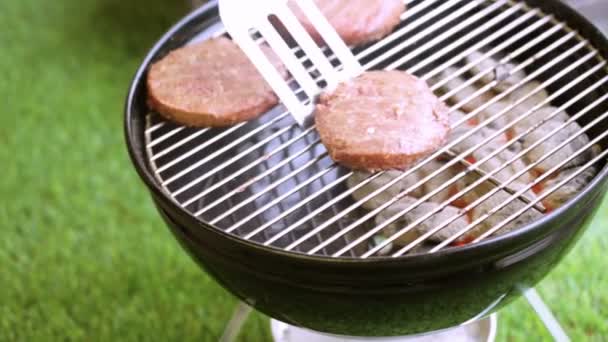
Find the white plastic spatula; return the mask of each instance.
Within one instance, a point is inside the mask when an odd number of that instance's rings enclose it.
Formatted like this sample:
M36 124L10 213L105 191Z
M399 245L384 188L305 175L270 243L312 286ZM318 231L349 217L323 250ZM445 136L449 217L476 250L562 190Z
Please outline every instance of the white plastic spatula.
M317 81L326 80L326 88L331 89L341 82L359 75L363 70L360 64L340 37L312 0L219 0L219 9L221 18L227 31L257 68L299 124L306 127L311 124L315 100L322 90ZM297 96L298 89L292 89L264 54L253 36L254 32L259 32L271 48L281 60L304 92L310 101L302 100ZM333 53L341 63L341 68L334 68L330 61L304 28L288 5L291 1L299 7ZM296 42L313 65L312 68L305 67L285 40L283 35L277 31L277 27L269 20L273 17L278 19ZM315 79L307 69L312 70L316 69L320 74L320 78Z

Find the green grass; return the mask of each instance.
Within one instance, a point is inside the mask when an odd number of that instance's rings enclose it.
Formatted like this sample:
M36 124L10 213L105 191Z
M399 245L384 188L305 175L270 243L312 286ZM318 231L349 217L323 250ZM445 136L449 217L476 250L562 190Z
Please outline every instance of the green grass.
M199 269L179 247L154 210L126 155L122 134L122 106L129 81L145 52L169 25L186 12L185 1L135 0L88 0L42 1L3 1L0 5L0 77L0 99L4 112L0 117L0 161L2 166L0 220L0 341L150 341L213 341L217 339L235 303L234 299ZM568 257L539 287L541 293L575 340L608 340L608 260L605 256L608 244L604 223L608 216L608 207L604 206L592 228ZM550 338L524 302L520 301L501 312L500 341L540 340ZM241 341L265 341L270 339L266 318L256 313L248 322L241 337Z

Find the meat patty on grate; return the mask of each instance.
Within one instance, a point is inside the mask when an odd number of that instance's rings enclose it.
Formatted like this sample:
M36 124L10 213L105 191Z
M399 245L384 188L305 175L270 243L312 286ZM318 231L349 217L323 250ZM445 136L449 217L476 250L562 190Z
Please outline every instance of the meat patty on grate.
M315 116L316 125L322 141L334 161L353 169L372 171L395 169L404 170L420 159L427 156L444 144L450 131L447 107L436 97L425 82L407 73L399 71L372 71L339 85L335 90L321 95Z
M400 22L400 15L405 11L406 7L405 3L401 0L314 0L321 11L332 25L343 40L349 45L353 45L365 43L377 40L389 34ZM292 9L304 27L317 43L323 40L300 9L294 5L292 0L291 5Z
M236 44L227 38L220 37L174 50L161 60L151 66L147 77L148 101L150 107L169 119L188 126L207 127L221 127L252 119L265 112L277 104L278 98L254 66ZM283 77L287 77L287 71L280 61L268 47L262 47Z

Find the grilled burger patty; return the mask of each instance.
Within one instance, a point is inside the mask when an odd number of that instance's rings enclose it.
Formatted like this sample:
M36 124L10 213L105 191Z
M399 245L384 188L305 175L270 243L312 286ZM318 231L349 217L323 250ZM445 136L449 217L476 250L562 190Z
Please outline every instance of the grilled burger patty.
M228 38L220 37L178 49L173 51L150 67L147 80L149 106L170 120L189 126L206 127L223 127L255 118L277 104L278 99L273 91L239 47ZM286 77L288 72L268 47L262 47L279 71Z
M426 83L412 75L401 71L373 71L365 73L353 80L341 84L333 91L321 95L315 116L316 126L322 141L334 161L353 169L372 171L395 169L404 170L420 159L432 153L445 142L450 131L449 124L448 109L432 92Z
M336 30L342 39L349 45L355 45L369 42L377 40L389 34L400 22L400 15L405 11L406 7L403 0L315 0L321 11ZM292 9L305 28L318 43L322 39L300 9L292 4Z

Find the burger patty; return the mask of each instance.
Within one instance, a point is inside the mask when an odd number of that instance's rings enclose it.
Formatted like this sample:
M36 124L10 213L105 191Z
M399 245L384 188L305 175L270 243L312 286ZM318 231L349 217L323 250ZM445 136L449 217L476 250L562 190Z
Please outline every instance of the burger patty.
M321 95L316 109L315 118L316 126L322 141L334 161L353 169L372 171L395 169L404 170L420 159L430 154L444 144L450 131L449 124L448 109L433 93L424 81L402 71L371 71L363 74L355 79L341 84L333 91Z
M173 51L150 67L147 78L148 100L149 106L168 119L187 126L208 127L223 127L255 118L277 104L278 98L254 66L236 44L227 38L222 37L183 47ZM287 70L267 46L261 47L283 77L287 77Z
M400 15L405 11L406 7L403 0L314 0L319 8L347 45L355 45L369 42L377 40L389 34L400 22ZM293 0L292 1L292 8L298 18L304 27L311 35L316 42L322 42L321 36L316 31L304 14L298 7L293 5Z

